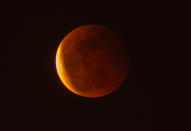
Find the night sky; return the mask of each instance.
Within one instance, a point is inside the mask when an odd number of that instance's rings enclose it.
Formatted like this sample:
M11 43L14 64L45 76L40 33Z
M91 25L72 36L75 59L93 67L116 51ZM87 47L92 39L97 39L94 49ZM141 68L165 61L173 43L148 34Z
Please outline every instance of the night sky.
M143 1L138 1L118 5L112 4L112 7L107 4L108 8L93 8L93 13L89 10L83 11L77 8L73 11L66 9L66 5L62 7L51 6L25 7L22 11L19 10L17 14L23 13L19 16L15 15L13 17L15 21L11 32L9 36L8 43L3 51L2 65L3 65L2 71L3 91L1 96L3 101L2 108L4 122L7 123L9 128L23 128L27 130L66 130L74 128L78 130L90 130L94 129L103 130L108 130L112 129L116 130L133 131L152 131L152 118L153 106L155 93L165 88L168 85L161 86L160 79L166 75L162 73L166 63L175 59L172 55L172 52L181 51L175 47L184 40L184 27L181 23L184 19L175 6L170 6L172 3L154 3ZM55 57L58 46L66 34L77 27L87 24L93 24L104 25L119 33L127 45L130 63L128 76L119 88L114 92L107 96L99 98L85 98L74 94L64 87L56 72L55 61ZM156 75L159 71L161 75ZM174 67L169 69L176 69Z

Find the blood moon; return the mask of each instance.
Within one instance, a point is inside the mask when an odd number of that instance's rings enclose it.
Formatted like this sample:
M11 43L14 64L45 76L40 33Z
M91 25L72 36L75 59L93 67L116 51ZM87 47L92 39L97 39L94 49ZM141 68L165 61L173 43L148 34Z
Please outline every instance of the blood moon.
M58 74L61 80L66 87L72 92L81 96L88 97L101 97L111 93L119 87L127 76L128 70L127 49L124 42L120 39L119 35L110 29L104 26L98 25L84 25L75 29L65 36L65 37L61 42L58 48L56 56L56 66Z

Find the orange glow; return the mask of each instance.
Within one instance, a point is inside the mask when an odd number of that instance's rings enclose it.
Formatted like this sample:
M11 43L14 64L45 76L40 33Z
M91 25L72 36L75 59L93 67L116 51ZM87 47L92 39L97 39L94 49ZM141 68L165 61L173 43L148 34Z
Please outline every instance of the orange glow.
M68 77L65 72L66 72L64 68L62 67L65 67L61 64L63 63L61 57L62 53L61 52L61 47L63 43L62 42L58 48L56 55L56 66L57 72L59 76L59 77L64 85L71 91L74 93L80 95L71 87L73 86L69 83L71 83L69 78Z
M115 32L106 27L97 25L85 25L74 30L67 34L61 42L57 50L56 55L56 59L55 63L57 72L60 79L67 89L68 89L75 94L85 97L93 98L100 97L107 95L111 93L119 87L125 78L128 72L128 65L126 47L124 43Z

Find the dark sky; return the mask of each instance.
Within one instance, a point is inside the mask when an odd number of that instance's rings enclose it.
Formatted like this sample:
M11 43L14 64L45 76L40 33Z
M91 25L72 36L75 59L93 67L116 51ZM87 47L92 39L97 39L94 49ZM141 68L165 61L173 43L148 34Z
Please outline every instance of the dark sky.
M136 1L118 5L112 4L112 6L106 4L105 8L99 6L90 10L93 6L89 6L88 10L82 7L83 11L78 7L70 10L66 9L67 4L60 7L54 6L27 6L21 10L10 18L15 20L12 30L9 36L9 43L3 51L2 59L3 63L2 78L3 83L2 106L4 122L17 128L23 128L27 130L64 130L67 128L75 128L79 130L88 130L97 129L102 130L107 129L137 131L143 130L152 131L152 113L155 93L161 90L160 84L160 79L165 76L162 72L166 63L175 59L172 55L172 52L180 51L177 47L179 43L184 43L185 32L184 34L185 25L183 25L184 17L180 11L176 8L179 4L163 3L154 3L146 1ZM67 90L61 82L57 74L55 66L55 58L57 47L65 35L77 27L86 24L97 24L107 26L118 32L124 40L128 47L130 60L129 72L128 76L120 88L110 95L100 98L93 99L80 97ZM160 75L155 75L160 71ZM13 8L11 11L14 12Z

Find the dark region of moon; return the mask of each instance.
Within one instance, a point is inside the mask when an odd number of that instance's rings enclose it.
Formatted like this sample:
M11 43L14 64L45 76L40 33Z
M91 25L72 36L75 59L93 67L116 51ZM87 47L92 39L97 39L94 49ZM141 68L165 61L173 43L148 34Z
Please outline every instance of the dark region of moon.
M66 87L72 92L81 96L88 97L100 97L109 94L119 87L127 76L128 70L127 49L124 42L120 39L119 35L110 29L104 26L98 25L86 25L77 28L70 32L62 41L59 46L56 57L56 61L57 71L61 80Z

